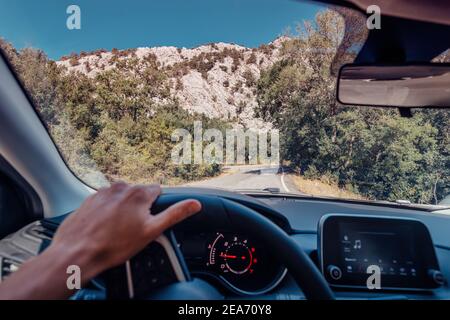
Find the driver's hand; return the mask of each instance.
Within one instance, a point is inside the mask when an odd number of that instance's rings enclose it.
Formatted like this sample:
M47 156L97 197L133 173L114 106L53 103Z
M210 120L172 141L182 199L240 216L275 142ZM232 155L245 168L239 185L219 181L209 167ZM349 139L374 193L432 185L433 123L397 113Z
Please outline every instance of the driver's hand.
M118 183L109 188L100 190L85 201L82 206L63 223L58 230L51 245L40 255L26 262L0 285L0 299L64 299L69 297L74 293L67 285L68 274L67 267L75 265L80 268L82 285L100 273L124 262L141 250L150 242L156 239L163 231L200 210L202 205L196 200L187 200L174 205L158 215L154 216L149 213L149 209L160 194L160 187L156 185L140 186L133 186L122 183Z
M167 229L201 210L201 204L195 200L187 200L176 204L156 216L149 214L149 209L160 194L161 190L159 185L138 185L134 186L123 183L118 183L108 188L99 190L96 194L88 198L78 210L64 221L54 237L51 247L58 248L58 252L65 251L83 252L90 261L86 261L89 270L82 270L84 281L105 270L123 263L137 253L163 233Z

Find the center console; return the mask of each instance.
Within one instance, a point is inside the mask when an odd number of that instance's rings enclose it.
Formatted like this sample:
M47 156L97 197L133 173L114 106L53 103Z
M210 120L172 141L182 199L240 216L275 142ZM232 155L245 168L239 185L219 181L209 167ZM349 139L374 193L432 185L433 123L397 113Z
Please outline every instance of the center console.
M369 277L375 273L379 275L380 289L387 289L406 290L417 289L424 290L438 287L443 284L444 280L440 271L433 244L428 230L424 224L417 220L402 218L395 218L380 216L369 216L330 214L323 217L319 224L319 259L322 272L331 286L338 287L371 289L367 284Z

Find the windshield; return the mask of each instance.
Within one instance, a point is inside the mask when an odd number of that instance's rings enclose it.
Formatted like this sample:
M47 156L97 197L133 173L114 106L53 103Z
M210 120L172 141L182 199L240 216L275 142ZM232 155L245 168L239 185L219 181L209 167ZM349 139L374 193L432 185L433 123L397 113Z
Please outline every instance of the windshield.
M424 204L437 204L450 193L449 170L449 113L445 110L415 110L412 118L401 118L397 109L381 108L347 107L336 102L336 70L345 63L353 62L367 36L368 28L365 17L348 9L332 8L294 1L264 0L234 1L230 0L160 1L78 1L76 5L51 1L0 1L0 46L16 71L67 164L86 183L97 188L119 180L136 183L160 183L167 186L192 186L221 188L233 190L255 190L352 199L399 201ZM435 58L442 62L450 60L445 56Z

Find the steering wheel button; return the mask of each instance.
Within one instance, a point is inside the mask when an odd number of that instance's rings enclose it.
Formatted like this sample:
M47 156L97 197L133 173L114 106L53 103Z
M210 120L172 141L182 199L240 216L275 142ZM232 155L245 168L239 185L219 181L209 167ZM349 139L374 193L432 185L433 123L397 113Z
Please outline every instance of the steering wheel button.
M149 271L150 270L154 270L155 268L155 264L153 260L154 259L149 259L148 261L147 259L146 265Z

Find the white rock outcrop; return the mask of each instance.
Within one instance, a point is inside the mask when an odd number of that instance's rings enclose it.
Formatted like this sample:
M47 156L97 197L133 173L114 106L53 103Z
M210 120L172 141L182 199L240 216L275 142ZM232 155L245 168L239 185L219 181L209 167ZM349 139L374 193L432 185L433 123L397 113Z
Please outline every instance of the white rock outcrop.
M243 127L257 129L270 128L270 124L255 118L253 110L257 103L255 94L256 82L259 78L262 70L267 68L280 59L280 49L288 37L281 37L266 45L256 48L248 48L234 44L222 43L209 44L190 49L185 48L167 47L138 48L134 50L120 51L119 59L125 59L136 57L141 60L150 55L154 55L159 63L159 68L168 68L180 63L186 63L202 54L207 54L224 57L221 59L216 59L211 69L204 75L195 69L189 68L183 76L171 79L172 86L171 91L172 95L177 98L183 108L189 111L202 113L210 117L220 118L233 121ZM113 52L100 52L86 53L76 57L76 64L71 59L57 60L57 64L66 67L69 72L80 72L92 77L101 72L115 67ZM236 56L240 57L237 61Z

